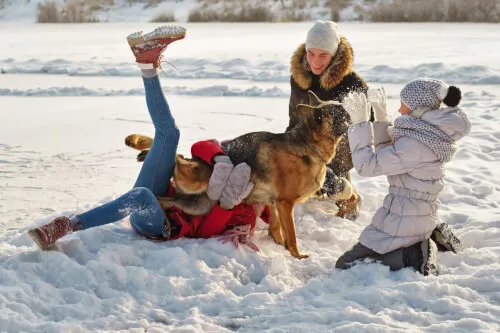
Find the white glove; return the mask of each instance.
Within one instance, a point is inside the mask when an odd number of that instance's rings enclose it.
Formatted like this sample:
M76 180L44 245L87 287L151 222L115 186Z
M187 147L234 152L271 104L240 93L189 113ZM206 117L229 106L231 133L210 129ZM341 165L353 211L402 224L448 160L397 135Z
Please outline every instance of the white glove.
M387 109L387 104L386 99L387 97L385 89L382 86L381 88L373 89L368 89L368 97L372 106L374 110L375 121L378 122L390 122L390 121Z
M347 112L350 116L353 124L355 124L368 121L370 117L370 111L371 107L364 93L356 92L352 92L343 100L342 105Z

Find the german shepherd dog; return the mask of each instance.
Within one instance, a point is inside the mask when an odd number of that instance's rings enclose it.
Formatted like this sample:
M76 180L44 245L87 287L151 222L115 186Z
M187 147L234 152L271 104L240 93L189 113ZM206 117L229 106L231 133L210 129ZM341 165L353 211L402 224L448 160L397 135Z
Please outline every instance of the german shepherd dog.
M251 180L255 185L252 191L244 201L246 204L261 203L268 205L271 211L271 217L269 233L277 243L286 247L293 256L300 259L309 257L300 253L297 245L293 214L295 205L304 201L315 194L322 187L326 173L326 165L334 158L337 146L348 129L350 118L340 103L332 101L321 101L313 92L309 91L309 105L299 104L297 109L302 119L293 130L283 133L257 132L245 134L223 144L222 148L235 165L245 162L252 168ZM202 215L208 212L215 203L209 199L206 193L212 168L206 163L198 159L187 159L177 154L173 177L177 194L174 198L157 198L164 209L174 205L189 214ZM141 151L137 158L139 162L144 159L152 142L151 138L134 133L126 138L125 144Z

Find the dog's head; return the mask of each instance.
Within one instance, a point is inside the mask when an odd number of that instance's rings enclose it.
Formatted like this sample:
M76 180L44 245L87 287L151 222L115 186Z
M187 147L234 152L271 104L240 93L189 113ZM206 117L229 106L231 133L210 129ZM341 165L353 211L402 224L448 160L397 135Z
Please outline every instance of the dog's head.
M297 112L303 119L311 130L313 135L317 140L320 137L340 137L346 133L349 126L349 122L350 118L348 114L340 103L335 101L321 101L312 91L308 91L309 95L309 105L303 104L299 104L297 107Z
M208 163L198 158L189 159L180 154L177 154L173 175L174 182L176 190L185 194L198 194L206 192L211 174L213 169Z

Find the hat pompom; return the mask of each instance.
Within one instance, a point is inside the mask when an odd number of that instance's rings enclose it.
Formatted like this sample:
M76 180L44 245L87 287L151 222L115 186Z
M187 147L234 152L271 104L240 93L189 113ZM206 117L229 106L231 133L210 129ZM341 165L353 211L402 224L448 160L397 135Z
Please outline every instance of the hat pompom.
M456 106L460 103L461 97L461 92L459 88L455 86L451 85L453 86L449 86L448 92L446 96L443 101L447 106L455 107Z

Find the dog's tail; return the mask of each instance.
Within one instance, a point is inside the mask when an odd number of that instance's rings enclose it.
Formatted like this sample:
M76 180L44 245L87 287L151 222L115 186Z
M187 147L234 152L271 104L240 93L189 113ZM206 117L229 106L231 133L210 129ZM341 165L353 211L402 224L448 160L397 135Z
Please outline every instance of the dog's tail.
M153 142L152 138L145 135L139 134L131 134L125 138L125 145L135 149L137 150L141 150L141 151L150 149L151 146Z

